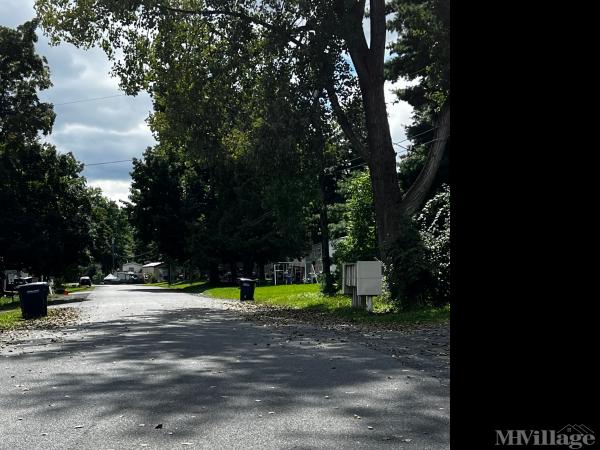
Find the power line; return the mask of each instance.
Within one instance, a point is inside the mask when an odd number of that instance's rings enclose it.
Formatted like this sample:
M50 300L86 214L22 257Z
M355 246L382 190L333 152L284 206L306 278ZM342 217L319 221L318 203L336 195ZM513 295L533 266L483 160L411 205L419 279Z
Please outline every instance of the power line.
M360 167L369 165L366 162L361 164L360 164L349 167L341 167L331 171L333 172L337 172L345 170L349 170ZM439 138L433 139L422 144L423 145L425 145L436 141L445 139L450 137L450 135L449 135L444 138Z
M401 145L398 143L393 142L393 145L400 147L406 150L408 150L408 148L402 145Z
M424 145L440 140L445 139L450 137L450 135L447 136L443 138L436 138L426 142L425 142L420 145Z
M94 101L107 99L125 96L128 94L117 94L115 95L94 98L80 99L61 103L53 104L53 106L59 106L77 103Z
M128 159L126 160L110 161L106 162L94 163L89 164L83 163L85 167L86 166L93 166L100 165L113 164L117 163L128 162L133 161L133 159Z
M425 134L438 128L438 126L436 126L429 129L415 135L410 138L408 138L408 137L402 140L395 143L393 144L399 144L409 140L411 140L415 137Z

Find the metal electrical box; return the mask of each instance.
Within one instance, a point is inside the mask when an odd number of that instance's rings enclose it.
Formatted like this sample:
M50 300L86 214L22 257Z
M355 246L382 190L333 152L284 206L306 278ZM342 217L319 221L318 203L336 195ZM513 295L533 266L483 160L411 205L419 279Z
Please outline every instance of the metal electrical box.
M356 272L357 280L356 285L357 291L357 295L376 296L381 295L382 273L382 263L379 261L358 261L356 264Z
M355 291L356 283L356 263L344 263L342 273L342 286L344 294L351 294Z
M356 263L346 264L343 265L343 291L346 295L354 293L360 296L376 296L381 295L382 273L382 263L379 261L357 261Z

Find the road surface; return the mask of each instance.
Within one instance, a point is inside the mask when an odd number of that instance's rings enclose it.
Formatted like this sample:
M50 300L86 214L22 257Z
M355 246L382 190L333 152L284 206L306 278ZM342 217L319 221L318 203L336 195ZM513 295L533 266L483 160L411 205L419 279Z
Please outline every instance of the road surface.
M347 449L366 448L449 449L449 393L447 369L425 358L402 360L369 348L357 339L346 339L332 331L304 329L300 331L254 323L223 307L219 300L157 288L131 285L123 286L98 286L86 300L58 306L79 308L81 323L59 330L29 333L0 349L0 449L186 449Z

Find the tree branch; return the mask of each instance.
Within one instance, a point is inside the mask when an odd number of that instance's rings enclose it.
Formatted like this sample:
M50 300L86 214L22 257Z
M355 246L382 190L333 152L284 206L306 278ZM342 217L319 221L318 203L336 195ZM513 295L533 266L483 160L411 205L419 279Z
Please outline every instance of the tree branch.
M332 107L336 115L337 121L352 146L365 160L369 160L368 156L369 154L366 148L354 131L343 110L340 104L332 81L325 87Z
M337 0L335 5L338 18L342 22L341 27L343 35L346 41L347 47L353 63L360 79L365 80L370 79L369 50L362 26L362 22L366 0L360 0L351 10L347 10L347 8L345 0Z
M423 203L432 185L439 168L450 133L450 106L449 104L442 109L436 125L437 127L433 142L433 145L428 154L427 159L423 168L415 181L403 197L400 207L401 212L406 216L410 216L416 213Z
M370 46L370 56L374 69L374 73L383 74L383 66L385 50L386 30L386 21L385 0L370 0L370 11L371 15L370 20L370 35L371 39Z

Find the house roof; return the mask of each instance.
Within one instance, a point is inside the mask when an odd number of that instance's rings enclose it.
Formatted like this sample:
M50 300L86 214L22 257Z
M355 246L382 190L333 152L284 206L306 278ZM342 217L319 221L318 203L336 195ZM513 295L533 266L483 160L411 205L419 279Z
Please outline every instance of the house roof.
M142 267L146 268L147 267L155 267L163 264L163 262L152 262L154 263L149 263L142 266Z

